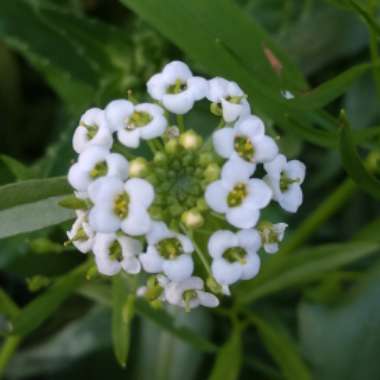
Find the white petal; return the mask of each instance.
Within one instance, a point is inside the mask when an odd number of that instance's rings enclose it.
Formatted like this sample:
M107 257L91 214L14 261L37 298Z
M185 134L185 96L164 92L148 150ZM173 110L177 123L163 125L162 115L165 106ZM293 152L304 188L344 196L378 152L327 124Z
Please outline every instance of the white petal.
M163 264L163 271L168 277L170 279L177 282L182 281L191 276L192 272L193 274L194 265L193 261L190 255L183 254L172 260L165 260Z
M234 142L235 132L233 128L222 128L222 129L215 131L212 136L214 148L219 155L225 158L229 159L234 151Z
M127 179L128 177L128 173L129 165L127 160L121 154L115 153L111 153L107 158L106 160L108 168L107 175L110 176L114 176L118 177L123 181Z
M289 178L293 179L297 179L301 182L297 183L300 184L304 181L306 170L306 169L305 165L301 162L297 160L292 160L287 163L286 168L286 173Z
M120 236L122 237L118 237L118 241L120 244L122 249L122 253L124 257L130 257L135 256L141 253L142 251L142 245L140 241L135 239L133 239L127 236Z
M141 265L138 259L134 257L130 257L123 260L121 263L122 268L128 273L132 274L136 274L140 272L141 268Z
M151 228L147 234L147 240L149 245L153 245L160 241L161 240L170 237L174 236L173 235L169 230L164 222L158 222L155 221L151 223Z
M134 236L138 236L146 234L149 230L151 225L151 219L147 211L139 205L135 207L130 205L128 212L128 215L126 219L122 221L121 225L121 229L127 234Z
M184 63L180 61L172 61L166 65L162 71L162 73L166 81L170 81L169 82L174 84L177 79L181 80L185 82L186 81L190 78L192 77L192 73L188 66Z
M246 198L245 202L249 203L253 208L262 209L268 205L272 197L272 191L270 187L263 181L258 179L251 179L248 183L248 194Z
M227 200L228 192L223 186L222 181L219 180L212 183L206 188L205 195L205 199L210 208L217 212L221 213L225 213L228 209Z
M116 131L121 129L125 127L125 122L132 114L134 110L134 106L130 101L123 99L119 99L110 102L106 107L104 111L106 120L108 123L111 131Z
M238 134L240 133L250 137L251 141L252 140L259 136L263 136L265 132L265 127L263 121L258 117L254 115L250 115L241 119L240 119L238 123L236 123L236 129Z
M151 122L145 126L140 128L141 139L142 138L146 140L151 139L162 136L167 126L167 119L162 115L157 115Z
M87 148L84 152L79 155L78 162L83 170L85 170L89 171L93 169L96 164L105 160L110 153L108 149L102 147L96 146L92 146Z
M284 237L285 231L288 226L286 223L275 223L277 224L273 224L273 229L277 235L278 240L281 241L282 241Z
M103 274L108 276L112 276L116 274L120 271L121 267L120 263L116 260L112 260L99 256L95 256L95 259L98 271Z
M207 94L208 90L208 84L207 80L201 77L192 77L188 79L187 84L188 88L191 92L193 95L194 100L200 100L204 98Z
M271 161L275 158L278 153L278 147L274 140L271 138L267 136L263 136L258 139L258 140L254 142L255 158L256 162L267 162Z
M120 227L120 220L117 216L113 214L111 210L105 209L100 206L98 207L93 207L89 214L89 223L92 229L97 232L106 233L116 232Z
M286 192L282 193L282 195L278 200L279 203L282 208L287 211L293 213L295 213L303 202L303 194L301 189L299 185L295 184L292 184Z
M223 98L221 100L223 117L226 122L229 123L234 122L241 114L243 110L243 106L240 104L236 104L228 101Z
M82 126L78 126L75 131L73 135L72 144L73 144L73 148L75 152L80 153L84 151L89 143L89 140L87 136L87 130L86 128Z
M194 276L187 278L179 283L178 286L182 293L183 292L187 290L194 289L199 290L203 289L204 284L203 280L200 277Z
M259 232L254 229L246 229L244 230L240 230L237 234L237 236L239 240L239 246L243 247L247 251L252 251L257 252L259 249L261 245L261 238Z
M226 230L220 230L213 233L210 238L208 242L208 251L211 257L215 258L214 259L222 257L225 251L229 248L238 246L238 240L237 236L233 232Z
M125 183L125 189L128 193L130 197L130 203L136 204L139 208L140 207L146 208L150 206L154 199L154 190L152 185L148 181L138 178L132 178Z
M245 229L254 227L259 219L260 213L257 209L249 207L239 206L241 207L237 207L229 209L226 214L226 218L229 223L238 228L243 228Z
M187 253L191 253L195 250L194 249L193 245L190 239L186 236L182 234L177 234L177 237L179 241L180 241L184 252Z
M257 275L259 271L260 267L260 259L258 255L253 253L251 253L246 256L246 263L242 265L242 272L241 279L243 280L247 280L251 279Z
M73 165L72 165L68 173L68 181L72 187L80 191L87 191L88 187L92 181L90 177L88 172L84 171L79 167L81 166L77 163Z
M219 305L219 301L217 297L214 295L210 293L202 291L197 291L197 295L199 299L201 305L207 307L216 307Z
M186 113L191 110L194 104L194 98L192 94L189 90L186 90L177 94L165 94L162 99L162 102L166 109L176 114L180 114L181 115Z
M94 137L90 141L89 145L100 146L109 149L112 147L113 142L113 138L110 130L105 125L101 125L103 126L100 126L98 131Z
M241 264L237 262L231 263L223 259L217 259L213 261L211 267L213 275L218 283L222 285L230 285L234 283L240 279L242 272L242 268Z
M232 81L228 81L227 84L227 92L229 96L238 96L240 97L245 95L244 93L236 82Z
M216 77L208 81L209 87L209 89L207 97L210 101L218 103L222 100L221 99L227 95L227 91L228 81L223 78L219 77Z
M286 162L286 158L283 154L278 154L273 160L269 162L264 164L264 167L269 176L277 178L280 178L281 174L281 173L285 168Z
M224 164L222 168L221 176L223 183L226 183L231 190L236 184L241 182L246 183L255 170L255 165L247 163L243 160L237 157L233 157Z
M160 255L157 252L155 248L150 246L148 248L146 253L140 255L139 258L142 265L145 271L149 273L158 273L162 270L162 266L164 261Z
M166 90L167 84L163 77L161 73L153 75L148 81L147 84L147 90L149 94L152 98L160 101L166 92Z
M117 136L120 143L127 147L133 148L137 148L139 146L140 140L140 130L138 129L131 130L127 130L125 128L118 130Z
M113 201L115 196L120 193L124 193L124 183L119 178L115 177L102 177L92 182L88 189L88 193L91 200L95 203L100 203L103 208L106 206L111 208L113 205Z
M266 253L271 254L273 254L277 252L279 248L279 247L278 243L271 243L269 244L264 244L264 246L263 246Z

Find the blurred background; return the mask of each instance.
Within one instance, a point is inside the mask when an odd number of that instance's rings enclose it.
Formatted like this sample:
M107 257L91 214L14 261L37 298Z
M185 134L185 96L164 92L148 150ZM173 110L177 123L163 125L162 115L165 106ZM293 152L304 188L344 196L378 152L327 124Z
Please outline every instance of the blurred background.
M177 44L177 36L168 36L168 30L136 1L96 0L0 0L0 185L37 178L45 178L65 175L74 156L71 146L72 133L81 114L90 106L103 107L111 98L126 97L131 88L137 97L143 99L147 79L167 62L174 59L184 60L197 72L206 75L218 75L217 62L213 68L182 47L186 40ZM302 270L302 280L278 292L273 291L244 306L247 312L253 311L270 324L247 326L241 343L227 348L226 358L239 363L239 371L223 379L292 379L353 380L380 379L380 286L378 248L371 246L367 254L352 254L352 258L339 264L326 262L322 272L314 278L312 273L318 264L311 261ZM181 339L177 329L174 335L170 322L157 318L142 307L132 324L130 348L127 369L120 368L113 355L111 333L111 312L105 296L94 302L92 292L70 296L45 323L25 338L10 359L0 355L0 367L3 372L7 361L4 377L11 380L58 379L147 379L174 380L208 379L214 364L214 349L192 338ZM260 48L272 43L282 52L267 56L268 71L282 54L304 75L311 89L364 62L377 63L377 1L361 1L359 10L348 1L293 0L222 0L232 4L247 25L251 23L266 42ZM276 105L256 103L252 98L252 109L263 117L272 133L281 136L280 145L286 155L304 161L309 169L304 186L305 201L297 216L277 215L290 224L293 232L329 198L325 217L316 221L310 235L300 245L316 249L322 244L346 244L356 239L371 244L379 241L379 202L347 179L339 151L323 134L314 136L299 128L288 128L276 119ZM84 258L72 248L63 246L67 222L28 233L20 233L0 239L0 285L20 309L41 294L54 279L81 263ZM360 154L379 149L380 84L376 70L366 69L348 78L320 115L335 124L341 108L345 109L354 133L361 137ZM224 313L198 310L187 315L176 313L174 322L189 329L216 346L222 346L231 334L231 323ZM221 10L218 28L227 29L250 50L256 40ZM193 127L207 136L213 126L208 124L208 110L200 108L192 121ZM9 330L9 314L2 314L5 300L0 296L0 332L5 336ZM198 1L187 0L205 25L209 22L206 12L207 4L197 8ZM292 90L297 95L308 91L284 80L279 88ZM179 11L171 8L173 1L160 0L162 14ZM191 36L187 18L181 33ZM247 55L246 66L258 64ZM172 18L182 30L180 15ZM342 245L342 250L350 253L350 246Z

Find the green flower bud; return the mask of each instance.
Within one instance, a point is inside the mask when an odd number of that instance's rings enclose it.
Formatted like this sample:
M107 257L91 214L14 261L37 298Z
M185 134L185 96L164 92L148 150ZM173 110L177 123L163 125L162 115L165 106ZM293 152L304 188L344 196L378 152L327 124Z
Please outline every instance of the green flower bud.
M201 198L197 200L196 208L200 211L203 212L201 211L206 211L208 208L208 206L204 198Z
M191 130L190 130L181 134L179 138L179 142L183 147L184 148L188 150L195 150L199 148L202 145L203 141L202 137L195 132Z
M166 144L165 142L165 150L168 154L173 155L177 152L179 148L179 144L177 140L178 139L171 139L173 140L169 140Z
M195 229L200 227L204 224L204 219L200 212L196 209L192 209L182 213L181 218L182 223L187 227L191 229Z
M155 163L160 165L168 163L167 162L167 156L162 152L156 152L153 159Z
M134 159L130 162L129 171L130 178L131 177L144 177L148 172L148 163L146 159L142 157L137 157L139 158Z
M206 168L204 172L204 177L208 182L212 182L218 179L220 174L220 166L215 163L210 163Z

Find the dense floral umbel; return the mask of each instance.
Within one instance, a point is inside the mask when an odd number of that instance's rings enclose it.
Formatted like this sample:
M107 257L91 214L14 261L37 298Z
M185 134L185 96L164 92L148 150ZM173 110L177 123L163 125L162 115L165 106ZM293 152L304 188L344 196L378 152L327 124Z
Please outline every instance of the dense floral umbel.
M305 177L305 166L297 160L289 161L281 154L274 139L266 133L264 124L258 116L253 115L245 93L236 83L219 77L210 80L194 75L184 62L174 61L167 65L147 82L147 92L152 98L151 102L137 103L129 99L115 99L103 109L93 108L84 113L74 134L73 147L79 156L68 172L68 180L74 189L74 196L64 202L65 206L76 209L77 218L67 235L74 246L83 253L93 253L99 274L110 276L123 272L130 277L144 272L148 282L137 290L137 294L144 297L155 307L165 302L189 310L199 306L216 307L219 303L218 295L230 295L229 287L239 281L253 279L258 273L261 265L259 252L276 253L284 236L287 223L262 219L264 208L278 205L288 212L296 212L302 202L301 185ZM217 118L212 138L205 140L193 129L186 129L183 117L200 101L210 102L210 113ZM136 155L136 149L145 143L151 152L143 157ZM208 242L207 247L197 240L206 238ZM255 173L265 173L262 179ZM203 125L194 125L199 130Z

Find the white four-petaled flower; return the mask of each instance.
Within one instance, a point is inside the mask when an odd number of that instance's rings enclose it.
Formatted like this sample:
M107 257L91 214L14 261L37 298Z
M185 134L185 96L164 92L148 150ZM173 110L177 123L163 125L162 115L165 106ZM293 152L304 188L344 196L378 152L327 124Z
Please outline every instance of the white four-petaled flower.
M288 225L285 223L279 223L273 224L269 222L264 222L259 225L258 229L260 232L262 244L264 249L267 253L272 254L277 252L279 248L279 243L283 240L286 229Z
M251 228L256 225L260 215L259 210L267 206L270 201L272 196L272 192L268 185L263 181L255 178L251 179L252 170L249 166L243 165L237 160L231 159L224 164L221 174L221 179L211 183L207 188L205 194L206 201L210 208L219 213L225 214L227 221L234 226L240 228Z
M126 272L132 274L136 274L140 272L141 266L137 256L142 250L142 244L137 240L129 237L125 235L121 235L113 233L97 233L95 238L93 251L95 256L95 261L99 272L105 275L110 276L117 274L122 269Z
M152 185L148 182L142 179L136 178L130 179L124 182L119 178L115 177L103 177L92 183L89 187L89 196L94 205L89 214L89 221L90 225L96 232L109 233L118 231L120 229L129 235L135 236L142 235L148 232L151 226L151 219L147 210L153 201L154 197L154 191Z
M93 249L95 233L91 228L88 222L87 217L87 213L83 211L80 210L76 211L77 217L71 229L67 233L68 237L72 243L79 251L83 253L87 253Z
M219 305L219 301L217 297L211 293L204 291L204 284L203 280L199 277L190 277L180 282L171 282L166 286L165 291L165 297L169 303L175 305L179 306L188 310L198 307L200 305L207 307L215 307Z
M241 162L241 165L249 166L254 172L256 163L261 163L270 161L274 159L278 153L278 148L273 139L265 135L265 128L262 120L253 114L238 121L233 128L226 127L216 131L213 135L213 141L214 147L217 153L224 158L228 159L232 158Z
M87 149L79 155L78 162L71 166L68 175L68 180L72 187L81 192L87 191L89 185L100 177L109 176L117 177L123 180L128 179L128 161L121 154L115 153L110 153L109 150L101 147L93 146Z
M220 106L221 108L223 119L228 123L234 122L236 120L240 117L246 116L250 114L250 106L246 99L246 96L239 86L235 82L226 80L225 78L218 77L209 80L209 86L207 98L212 102Z
M213 259L211 268L214 278L222 285L229 285L234 283L239 280L247 280L255 277L259 270L260 266L260 259L257 253L261 244L260 235L255 229L241 230L236 233L226 230L220 230L215 232L210 238L208 244L208 251Z
M112 133L109 129L105 120L104 111L98 108L91 108L82 115L79 126L76 129L73 136L73 148L78 154L81 153L90 146L98 146L110 149L113 143Z
M140 260L145 271L149 273L156 273L163 272L171 281L181 281L190 276L193 272L194 266L191 254L194 250L193 245L190 239L184 235L169 230L165 223L161 222L153 222L151 230L147 233L146 237L148 245L146 252L140 255Z
M278 202L283 209L293 213L297 211L303 200L303 193L300 185L303 183L305 176L306 168L304 164L297 160L288 161L284 155L279 154L274 160L263 165L267 173L263 180L271 187L273 194L273 199Z
M143 103L135 105L131 102L120 98L109 103L105 109L105 117L111 130L116 131L119 141L125 146L133 148L137 148L140 143L140 139L148 140L162 136L167 126L167 120L164 115L164 110L158 105L150 103Z
M195 102L205 97L208 89L207 82L204 78L194 76L188 66L182 62L178 61L173 61L165 66L161 73L156 74L151 77L147 83L147 89L149 94L152 98L161 102L166 109L176 114L185 114L192 108Z

